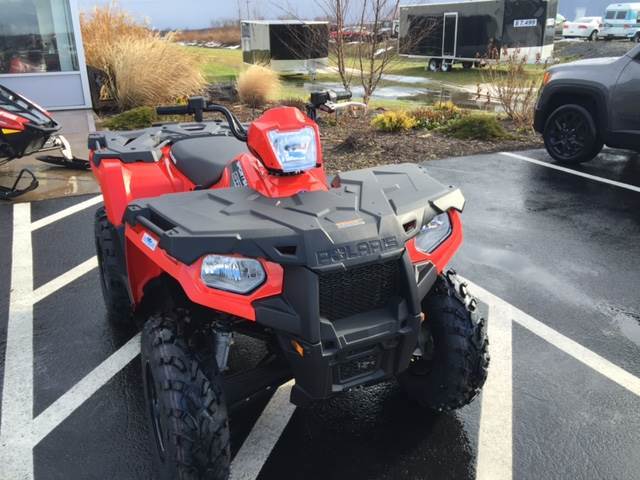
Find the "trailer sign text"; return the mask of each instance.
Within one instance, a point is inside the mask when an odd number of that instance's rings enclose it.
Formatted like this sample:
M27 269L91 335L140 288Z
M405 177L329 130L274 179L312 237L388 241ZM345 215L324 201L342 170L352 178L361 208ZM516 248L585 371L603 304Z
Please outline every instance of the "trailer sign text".
M532 27L536 27L538 23L536 19L520 19L518 20L514 20L514 28Z

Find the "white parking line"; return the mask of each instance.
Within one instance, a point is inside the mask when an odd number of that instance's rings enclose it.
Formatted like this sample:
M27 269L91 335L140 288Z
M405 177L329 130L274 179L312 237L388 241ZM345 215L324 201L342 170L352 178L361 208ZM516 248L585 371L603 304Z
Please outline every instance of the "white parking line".
M31 230L35 231L71 215L72 215L92 206L99 204L103 201L102 194L81 202L39 220L31 224Z
M491 359L488 377L482 392L477 461L476 466L476 479L481 480L511 480L513 473L512 460L513 442L512 367L512 322L503 304L494 302L489 305L488 326L489 348Z
M548 168L560 171L585 178L636 192L640 192L640 187L616 181L593 175L557 165L510 152L500 152L501 155L521 160Z
M9 312L8 318L2 399L2 416L0 420L0 465L2 465L3 478L12 479L29 480L33 478L33 457L30 442L30 429L33 413L33 306L32 301L33 277L31 225L31 205L27 203L13 205L12 267L11 268Z
M33 292L33 303L37 303L47 297L59 290L91 271L98 266L97 256L95 256L77 266L60 276L41 286Z
M138 333L125 344L58 399L33 420L32 433L32 445L35 446L55 428L59 425L96 392L132 361L140 353L140 334Z
M501 305L509 319L517 323L546 341L550 344L562 351L614 382L640 397L640 379L632 374L565 336L555 330L470 281L465 280L469 285L472 293L482 301L490 305Z
M296 407L288 400L295 381L291 380L277 389L232 462L230 480L252 480L256 478L269 457L273 448L277 442L294 412Z

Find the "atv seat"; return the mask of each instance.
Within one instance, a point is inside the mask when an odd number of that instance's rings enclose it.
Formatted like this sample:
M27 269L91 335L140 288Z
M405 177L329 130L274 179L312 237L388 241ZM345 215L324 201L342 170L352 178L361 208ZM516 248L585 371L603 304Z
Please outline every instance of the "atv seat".
M248 152L246 144L230 136L221 136L213 137L209 136L184 139L176 142L171 149L171 155L177 169L197 186L207 188L219 181L226 166L239 154Z

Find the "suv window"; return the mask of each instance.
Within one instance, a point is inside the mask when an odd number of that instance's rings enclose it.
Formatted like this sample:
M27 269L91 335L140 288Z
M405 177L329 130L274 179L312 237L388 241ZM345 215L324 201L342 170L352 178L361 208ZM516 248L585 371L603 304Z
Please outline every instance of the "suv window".
M618 20L622 20L626 19L627 15L627 12L625 11L619 11L618 13L617 11L616 19Z
M616 12L614 11L607 11L606 14L606 19L614 19L616 15Z

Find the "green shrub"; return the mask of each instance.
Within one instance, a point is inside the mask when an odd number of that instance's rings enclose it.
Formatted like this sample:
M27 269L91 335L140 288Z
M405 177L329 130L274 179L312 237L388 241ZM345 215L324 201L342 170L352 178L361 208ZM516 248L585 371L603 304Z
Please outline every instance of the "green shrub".
M132 130L150 127L155 122L159 120L154 107L138 107L119 114L106 120L103 124L103 126L111 130Z
M417 123L416 127L432 130L437 128L446 126L450 121L459 118L464 115L465 112L451 102L439 102L432 106L419 108L411 111L411 115L416 119Z
M486 140L505 139L510 137L498 120L496 116L482 113L473 113L468 115L452 120L446 126L441 128L442 132L455 138L466 140Z
M407 131L415 128L417 124L417 120L407 112L399 110L401 111L389 111L379 114L372 120L371 125L375 128L382 131L389 132Z

